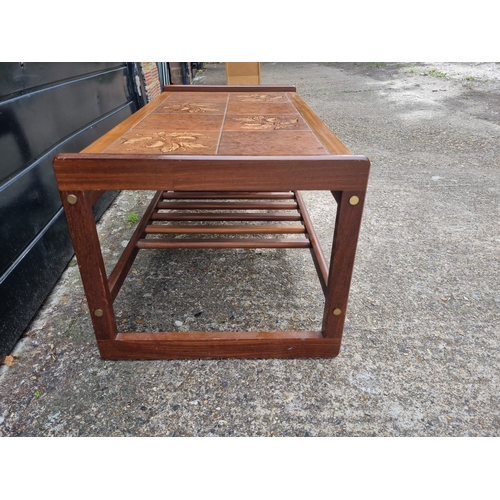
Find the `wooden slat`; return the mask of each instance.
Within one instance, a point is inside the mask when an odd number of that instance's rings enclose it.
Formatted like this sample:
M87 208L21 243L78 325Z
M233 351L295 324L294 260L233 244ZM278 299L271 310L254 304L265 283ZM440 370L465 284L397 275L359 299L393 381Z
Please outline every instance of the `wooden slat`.
M309 125L317 137L331 154L338 155L351 155L351 153L348 149L330 130L320 119L307 105L298 95L294 93L286 94Z
M134 232L126 247L115 266L109 277L108 282L113 303L137 255L138 251L136 244L139 239L145 237L145 229L149 222L151 216L155 209L156 205L161 197L161 191L158 191L154 196Z
M164 92L296 92L296 87L291 85L168 85L164 87Z
M152 220L157 221L301 221L301 216L297 213L288 214L274 213L250 213L246 212L234 213L202 213L192 212L180 213L176 212L172 213L164 213L162 212L153 214Z
M365 191L368 181L370 162L365 156L306 156L300 157L226 156L138 155L90 155L66 153L57 155L53 163L56 176L60 190L136 189L147 190L156 190L160 187L164 190L210 191L225 190L260 191L307 190L342 190Z
M225 239L221 238L213 239L180 239L159 239L142 239L137 242L138 249L156 249L193 248L200 249L205 248L209 249L226 248L310 248L310 241L305 239L279 238L257 239L259 238L236 239Z
M296 234L305 233L305 227L302 225L214 225L210 226L202 225L148 225L145 230L146 234Z
M292 331L288 332L276 331L245 331L235 332L231 331L213 332L203 332L205 331L191 332L174 331L172 332L120 332L115 340L126 341L142 341L146 340L165 341L177 341L181 340L196 341L205 341L256 340L281 340L298 339L302 340L313 339L323 339L322 332L318 331Z
M294 196L293 192L222 192L218 191L212 192L187 192L178 191L174 192L163 192L163 199L240 199L293 199Z
M299 338L296 332L254 332L230 332L220 332L198 333L194 332L178 334L177 332L167 333L119 334L116 341L98 341L101 356L105 359L176 359L213 358L332 358L338 355L340 348L340 342L335 339L320 338L320 332L299 332Z
M327 293L328 273L328 265L324 256L320 243L309 215L301 193L298 190L295 194L303 219L304 224L310 241L311 241L311 253L313 260L322 288L325 297Z
M297 208L297 203L293 202L198 202L159 202L157 209L168 209L211 210L280 210L292 210Z

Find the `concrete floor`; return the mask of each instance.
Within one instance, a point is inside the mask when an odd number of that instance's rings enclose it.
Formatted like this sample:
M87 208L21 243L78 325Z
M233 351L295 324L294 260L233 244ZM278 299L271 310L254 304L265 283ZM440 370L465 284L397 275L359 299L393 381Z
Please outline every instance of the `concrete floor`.
M357 254L342 349L337 359L281 360L102 361L97 350L77 267L73 261L13 352L13 365L0 367L0 436L498 436L500 427L499 390L500 260L500 64L386 63L262 63L262 83L296 84L298 93L352 151L370 157L372 168ZM201 251L151 252L139 256L117 302L117 318L124 329L251 329L317 329L321 321L322 295L308 251L285 250L241 251L210 254ZM107 267L112 267L132 230L127 214L144 210L150 193L122 192L98 225ZM336 205L328 193L306 192L305 196L325 253L329 255ZM195 78L198 84L225 83L224 64L210 64ZM194 280L199 284L195 290L185 286Z

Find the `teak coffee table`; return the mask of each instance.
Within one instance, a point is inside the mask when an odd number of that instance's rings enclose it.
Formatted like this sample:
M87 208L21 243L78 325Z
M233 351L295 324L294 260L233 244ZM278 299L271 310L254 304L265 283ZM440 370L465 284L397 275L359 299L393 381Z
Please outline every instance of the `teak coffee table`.
M168 86L160 96L78 154L59 154L54 161L54 168L89 307L100 355L106 359L253 358L334 357L339 353L370 165L367 157L353 155L310 109L291 86L192 86ZM297 332L164 332L118 333L113 304L139 250L180 248L247 248L309 248L325 297L322 331ZM157 192L109 277L106 273L92 210L93 205L105 190L153 190ZM299 190L329 190L337 202L337 209L331 258L328 266Z

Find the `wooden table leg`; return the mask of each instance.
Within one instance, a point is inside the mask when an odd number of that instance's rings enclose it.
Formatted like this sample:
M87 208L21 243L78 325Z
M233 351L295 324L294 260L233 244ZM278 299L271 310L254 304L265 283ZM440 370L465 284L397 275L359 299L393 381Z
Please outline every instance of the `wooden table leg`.
M62 191L61 195L88 303L96 337L102 357L106 359L171 359L217 357L333 357L339 353L357 244L361 221L365 192L334 192L338 205L328 279L322 332L267 332L245 333L239 332L209 333L183 332L180 338L178 332L119 334L112 305L112 295L106 273L90 200L85 195L85 191Z
M350 192L344 191L335 193L335 197L338 203L331 257L328 283L323 320L323 337L338 339L340 345L344 325L350 286L364 203L365 192Z
M117 333L116 321L114 313L104 264L91 203L83 191L62 191L61 196L82 280L86 295L92 321L97 340L115 340Z

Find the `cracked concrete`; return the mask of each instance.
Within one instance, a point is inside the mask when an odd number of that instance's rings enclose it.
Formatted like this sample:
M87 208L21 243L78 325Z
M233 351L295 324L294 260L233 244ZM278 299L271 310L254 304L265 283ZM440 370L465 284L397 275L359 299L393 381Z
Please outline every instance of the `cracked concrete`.
M262 63L262 83L295 84L300 95L354 153L369 156L372 167L353 279L341 355L331 360L262 360L102 361L97 350L77 267L73 260L16 347L12 366L0 367L0 436L498 436L500 427L499 393L500 255L500 176L500 65L493 63ZM264 250L211 253L178 251L167 254L155 251L140 254L117 302L117 315L122 328L130 329L315 329L322 319L321 292L308 251ZM151 193L122 192L98 225L107 269L111 268L132 231L127 214L144 210ZM328 193L304 193L325 254L329 254L336 205ZM224 65L215 62L198 75L196 84L225 83ZM198 287L185 286L194 280Z

